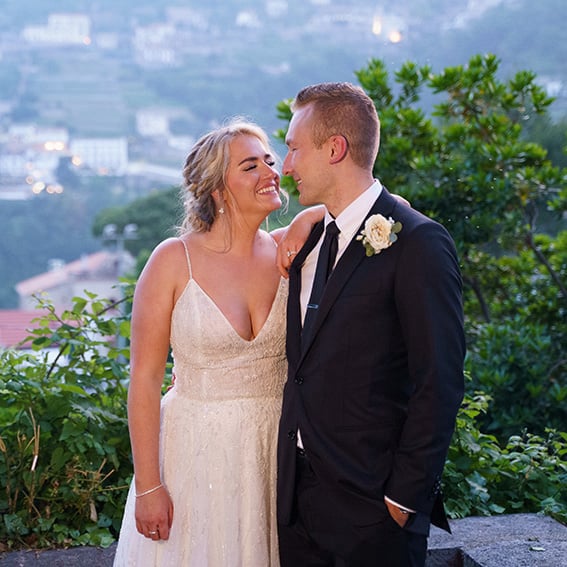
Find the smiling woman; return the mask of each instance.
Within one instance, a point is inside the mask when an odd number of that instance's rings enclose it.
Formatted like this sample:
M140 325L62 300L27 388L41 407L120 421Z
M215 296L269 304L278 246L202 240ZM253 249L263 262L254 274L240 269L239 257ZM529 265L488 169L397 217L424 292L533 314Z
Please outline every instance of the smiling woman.
M235 219L247 213L261 215L260 224L273 211L278 209L281 205L279 182L279 174L274 168L275 160L264 142L255 136L251 135L241 135L230 141L229 152L231 156L225 178L225 189L213 192L213 197L217 203L226 203L225 208L228 216Z
M185 162L183 198L186 213L177 238L165 240L154 250L137 283L132 314L131 373L128 408L135 476L127 502L114 565L226 565L230 564L279 566L275 513L276 441L283 386L286 377L285 338L285 313L288 284L276 268L277 238L259 228L269 214L281 206L279 176L266 134L258 126L238 119L200 138L189 154ZM174 361L175 386L161 399L160 393L170 344Z

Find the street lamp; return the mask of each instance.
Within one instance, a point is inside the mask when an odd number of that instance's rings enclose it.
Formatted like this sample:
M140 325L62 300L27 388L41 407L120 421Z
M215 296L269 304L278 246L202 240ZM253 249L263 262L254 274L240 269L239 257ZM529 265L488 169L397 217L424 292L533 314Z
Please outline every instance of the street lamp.
M117 269L118 277L124 276L124 243L128 240L134 240L138 238L138 226L134 223L130 223L125 225L120 232L116 224L108 224L103 227L102 236L103 242L114 242L118 261Z
M125 255L124 244L126 240L134 240L138 238L138 229L137 225L133 223L129 223L124 226L120 232L116 224L108 224L103 227L102 236L103 242L111 242L115 243L115 250L117 257L117 274L118 278L125 275L124 262ZM125 317L127 309L122 287L120 287L121 292L120 311L121 315ZM125 340L119 332L116 338L117 347L121 348L125 346ZM124 357L120 356L118 360L125 362Z

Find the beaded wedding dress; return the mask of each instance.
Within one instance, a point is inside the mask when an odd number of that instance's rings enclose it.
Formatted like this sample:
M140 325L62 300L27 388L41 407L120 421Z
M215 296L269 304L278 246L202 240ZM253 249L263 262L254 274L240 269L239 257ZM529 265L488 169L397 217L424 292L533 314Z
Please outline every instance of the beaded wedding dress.
M287 369L285 355L285 315L287 296L287 281L282 278L269 316L257 337L249 341L239 336L220 310L192 277L188 255L190 279L172 314L171 340L176 379L174 387L162 398L161 409L160 457L163 482L172 497L174 508L173 524L168 541L153 541L137 533L134 516L135 499L133 482L128 496L114 567L278 567L276 512L276 446L283 388Z

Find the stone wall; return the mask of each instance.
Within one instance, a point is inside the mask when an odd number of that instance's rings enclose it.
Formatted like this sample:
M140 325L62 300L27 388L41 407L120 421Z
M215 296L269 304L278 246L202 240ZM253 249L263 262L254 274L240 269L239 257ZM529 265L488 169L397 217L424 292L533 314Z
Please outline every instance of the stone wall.
M433 527L429 540L429 547L426 567L567 567L567 527L548 517L531 514L484 517L474 517L450 521L452 535ZM66 550L33 551L5 553L0 554L1 567L112 567L115 545L107 549L89 548L73 548Z

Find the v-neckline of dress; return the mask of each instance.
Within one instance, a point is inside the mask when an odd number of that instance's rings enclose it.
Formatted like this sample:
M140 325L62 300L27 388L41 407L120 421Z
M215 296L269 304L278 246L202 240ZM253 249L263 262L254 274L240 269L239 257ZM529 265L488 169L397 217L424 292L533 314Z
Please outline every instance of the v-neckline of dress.
M246 339L239 334L225 314L211 297L194 278L191 278L187 284L186 290L192 283L197 288L202 295L206 298L219 314L222 320L224 320L234 335L247 344L252 344L261 336L268 324L274 312L274 308L282 287L282 281L285 281L283 276L278 283L278 287L274 296L268 315L258 333L251 339ZM181 296L179 296L178 303L181 298ZM183 297L185 290L182 295Z

